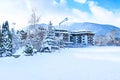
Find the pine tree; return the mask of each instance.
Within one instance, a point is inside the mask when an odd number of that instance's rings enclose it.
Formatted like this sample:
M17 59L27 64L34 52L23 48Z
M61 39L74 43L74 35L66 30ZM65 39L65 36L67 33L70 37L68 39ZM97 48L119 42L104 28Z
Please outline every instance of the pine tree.
M52 27L52 22L50 20L48 27L48 32L47 37L50 39L55 39L55 31L53 25Z
M19 47L19 43L18 36L17 36L15 31L13 27L10 32L11 32L12 38L12 53L15 53L16 51L16 49L17 51Z
M44 41L43 40L43 44L42 51L44 51L44 49L48 49L48 50L50 53L52 49L58 49L58 45L55 35L55 30L53 26L52 25L51 21L50 20L48 27L48 32L46 37Z
M2 55L2 47L1 46L2 40L1 36L2 38L1 28L0 26L0 58Z
M1 46L1 35L2 37L1 30L1 25L0 28L0 48Z
M3 22L2 29L2 35L1 40L2 38L1 43L2 55L5 56L11 56L12 54L12 37L11 33L9 29L9 25L7 20L4 24Z

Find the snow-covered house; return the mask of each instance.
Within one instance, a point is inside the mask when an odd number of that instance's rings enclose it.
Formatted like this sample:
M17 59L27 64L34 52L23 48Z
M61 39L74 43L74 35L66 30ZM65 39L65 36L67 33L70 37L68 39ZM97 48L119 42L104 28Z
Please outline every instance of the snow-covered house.
M41 50L41 51L45 51L47 49L50 53L52 50L53 49L58 49L66 46L67 47L74 47L84 45L93 45L94 43L94 36L95 34L91 31L70 31L62 29L55 29L54 25L53 27L51 21L48 26L47 33L47 34L43 42L43 44Z
M76 44L87 45L93 45L94 43L94 36L95 34L91 31L78 31L76 32L71 32L70 42L72 42Z
M58 37L63 40L64 44L69 45L69 44L78 45L94 45L94 36L95 34L91 31L74 31L60 30L55 30L55 36Z

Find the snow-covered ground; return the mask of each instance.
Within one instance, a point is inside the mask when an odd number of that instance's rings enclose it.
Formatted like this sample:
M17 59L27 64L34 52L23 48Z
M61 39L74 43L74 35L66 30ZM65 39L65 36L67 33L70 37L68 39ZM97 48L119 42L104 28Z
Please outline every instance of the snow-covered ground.
M0 58L0 80L120 80L120 47L88 47L86 48L70 48L62 49L61 51L57 51L53 53L40 53L36 54L33 56L22 56L18 58L8 57L4 58ZM16 53L22 53L22 51L20 50Z

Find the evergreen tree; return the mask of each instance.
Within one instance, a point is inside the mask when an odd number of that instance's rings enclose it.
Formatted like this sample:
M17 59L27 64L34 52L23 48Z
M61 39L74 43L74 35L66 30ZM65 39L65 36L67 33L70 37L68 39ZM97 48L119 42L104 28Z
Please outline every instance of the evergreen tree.
M2 37L1 30L1 25L0 28L0 48L1 46L1 35Z
M55 30L53 26L52 27L52 22L50 20L48 27L48 31L47 38L51 39L55 39Z
M0 58L2 55L2 47L1 46L2 40L1 36L2 38L1 28L0 26Z
M51 21L50 20L48 27L48 32L46 37L44 41L43 42L43 46L41 51L44 52L46 48L47 50L48 48L48 50L50 53L52 49L58 49L58 45L55 35L55 29L52 25Z
M1 40L2 38L1 43L2 55L5 56L11 56L12 54L12 37L11 33L9 29L9 25L7 20L4 24L3 22L2 29L2 35Z
M26 44L24 52L27 53L24 55L29 56L33 56L33 46L32 45L28 43L29 44Z
M13 53L17 52L15 51L18 50L19 46L19 39L13 27L10 32L11 32L12 38L12 53Z

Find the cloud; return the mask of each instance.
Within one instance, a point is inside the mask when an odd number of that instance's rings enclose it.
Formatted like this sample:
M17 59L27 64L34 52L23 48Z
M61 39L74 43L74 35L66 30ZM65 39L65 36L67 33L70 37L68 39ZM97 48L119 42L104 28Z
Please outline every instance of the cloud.
M5 1L0 1L0 11L1 9L0 18L0 24L1 26L4 21L8 20L8 21L10 25L11 28L13 26L11 24L14 22L16 22L17 26L19 23L19 25L23 25L21 24L26 22L24 22L25 20L25 15L27 10L25 9L27 9L25 4L24 1L25 0L14 0L8 1L10 0L3 0Z
M58 5L60 3L56 2L56 0L54 0L53 3L53 5Z
M87 0L73 0L76 2L82 3L83 4L87 2Z
M50 20L51 21L52 21L54 25L58 25L59 22L66 17L69 16L68 12L70 12L70 11L67 6L67 1L65 0L60 0L60 2L56 2L55 0L43 0L36 2L38 3L34 2L33 3L32 0L31 0L31 3L32 3L31 6L35 6L35 7L38 12L40 16L41 14L41 18L40 23L44 23L48 24ZM50 3L47 3L48 2Z
M32 8L36 8L36 14L37 12L38 16L41 16L40 21L40 23L44 23L48 24L50 20L51 21L53 22L53 25L58 25L60 21L61 21L66 17L68 17L69 20L66 22L92 22L106 24L110 24L118 26L120 26L119 21L120 23L120 18L117 16L120 16L120 12L115 12L117 13L108 10L102 7L97 5L98 4L92 1L89 1L88 3L89 9L91 12L91 13L83 11L82 11L79 9L74 8L70 8L69 9L67 0L60 0L60 2L56 2L56 0L24 0L16 0L8 1L10 0L6 0L1 3L0 4L1 13L0 16L0 22L3 22L3 20L9 20L11 23L16 22L16 26L19 30L19 26L20 28L28 25L28 21L29 21L32 9ZM82 3L86 3L86 0L80 0L78 1Z
M25 3L28 10L31 10L32 9L31 2L29 0L25 0Z
M89 2L89 7L92 13L96 18L101 19L108 20L108 18L114 17L114 15L112 11L109 11L106 9L96 5L94 2Z
M102 24L106 24L115 25L115 26L120 27L120 22L119 24L120 20L120 17L117 16L120 16L120 12L116 11L118 12L113 12L109 10L104 8L105 7L98 6L96 2L90 1L88 3L89 9L91 13L83 11L82 11L79 9L72 9L72 12L73 16L72 14L73 21L80 22L90 22Z
M91 1L87 4L89 5L90 12L91 10L92 15L91 15L94 20L94 22L105 24L110 24L120 27L119 21L120 23L120 18L117 16L120 16L120 12L118 13L113 12L104 8L100 6L98 6L96 2Z
M35 7L38 12L38 13L41 17L40 23L47 23L45 24L49 23L50 19L53 23L53 25L57 25L62 20L66 17L70 18L69 19L68 22L91 22L103 24L109 24L114 25L119 27L120 25L120 18L117 16L120 16L120 12L113 12L104 8L105 7L98 6L96 2L90 1L89 2L86 0L74 0L81 3L88 3L89 11L90 9L91 13L83 11L82 11L79 9L74 8L74 9L69 8L67 2L68 4L67 0L60 0L60 2L56 2L56 0L39 0L41 1L37 0L36 1L30 0L26 0L27 8L30 10L30 8ZM30 17L28 15L29 14L31 13L29 12L27 15L26 17Z
M67 3L67 1L65 0L60 0L60 4L64 4L63 5Z
M72 10L74 15L75 15L80 19L78 20L82 22L90 20L89 18L91 16L86 12L84 12L77 9L74 9Z

